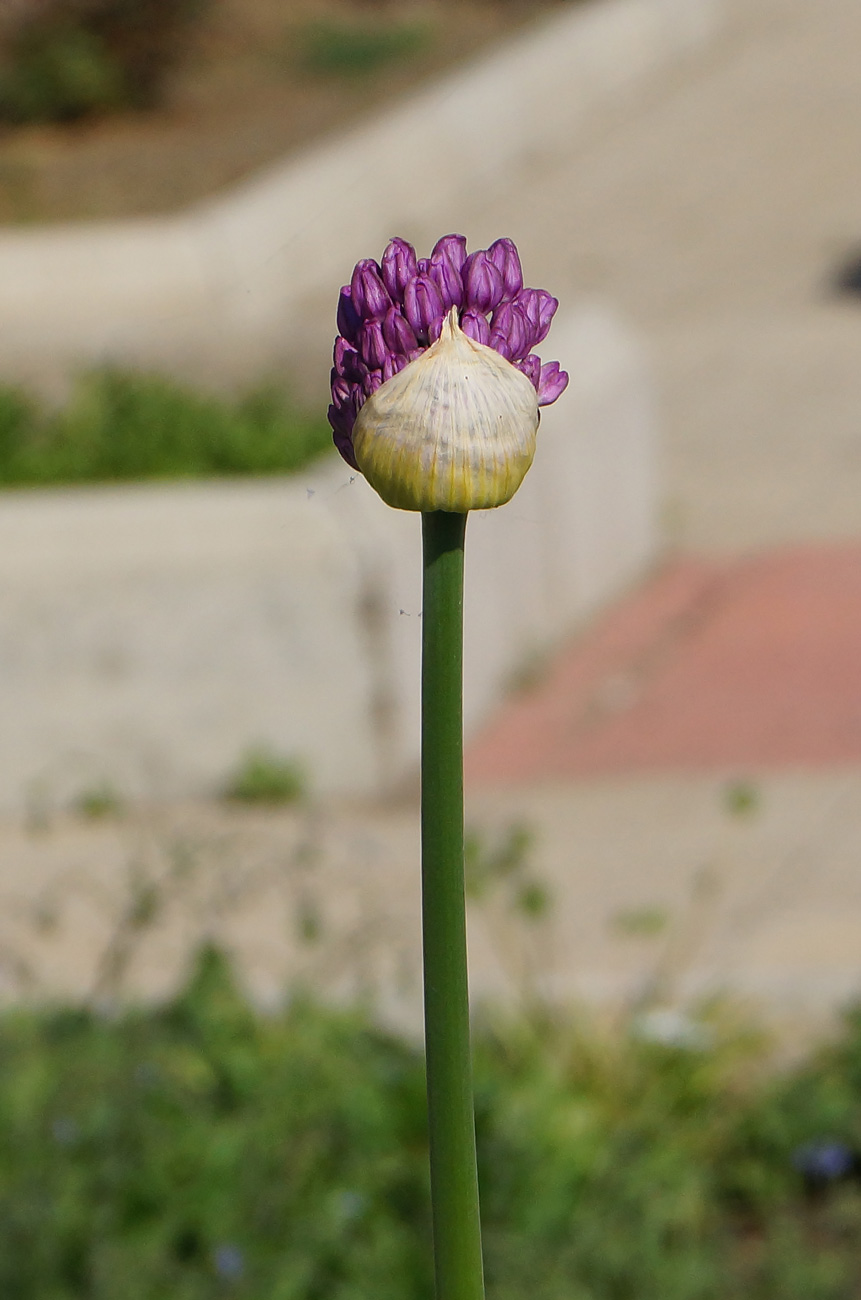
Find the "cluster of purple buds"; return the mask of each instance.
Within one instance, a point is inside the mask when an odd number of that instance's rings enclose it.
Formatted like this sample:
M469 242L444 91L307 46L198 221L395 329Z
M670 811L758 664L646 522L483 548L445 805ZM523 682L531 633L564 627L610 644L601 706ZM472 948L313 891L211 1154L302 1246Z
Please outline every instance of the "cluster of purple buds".
M569 378L556 361L544 364L533 351L546 337L559 302L546 291L524 287L520 258L513 241L503 237L486 249L467 254L465 236L450 234L438 240L429 258L418 259L412 245L400 238L391 239L379 263L365 258L356 265L350 284L341 288L337 317L338 332L331 375L332 403L328 413L336 446L346 461L357 469L352 446L352 427L363 404L381 385L413 361L438 338L446 315L456 306L461 330L470 338L493 349L525 374L537 391L539 407L554 402L565 389Z

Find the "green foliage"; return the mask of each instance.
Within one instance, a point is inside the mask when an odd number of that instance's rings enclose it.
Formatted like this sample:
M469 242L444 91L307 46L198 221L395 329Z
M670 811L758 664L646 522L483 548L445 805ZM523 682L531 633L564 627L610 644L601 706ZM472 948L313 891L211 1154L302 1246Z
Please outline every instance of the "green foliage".
M536 880L525 880L518 887L515 897L516 907L522 916L528 919L537 920L544 918L550 913L552 906L552 899L548 886Z
M7 32L0 60L0 118L10 123L68 121L125 107L144 108L158 101L165 77L180 54L192 21L206 6L207 0L45 0L40 4L22 8L21 15Z
M352 77L370 75L389 65L424 52L432 41L432 30L426 22L393 22L390 18L373 20L365 14L359 19L322 19L307 23L299 34L300 60L305 69L318 74Z
M742 779L729 783L725 788L723 794L725 808L732 816L739 817L751 816L760 810L761 804L761 793L757 785L749 780Z
M518 823L509 827L494 840L489 841L485 834L475 829L467 830L464 847L465 867L465 884L467 896L477 900L484 898L493 890L513 880L521 883L528 868L529 855L534 843L534 833L528 826Z
M306 792L306 779L303 769L294 760L282 757L262 746L251 750L245 755L225 791L225 798L240 802L275 805L293 803L303 798Z
M263 1300L430 1300L432 1293L424 1081L421 1051L375 1028L364 1015L296 1000L279 1013L261 1017L248 1008L221 953L206 947L177 999L160 1009L130 1009L111 1019L84 1009L6 1010L0 1021L0 1294L22 1300L205 1300L227 1294ZM714 1015L705 1047L685 1048L590 1030L582 1023L535 1012L530 1018L479 1025L475 1041L477 1123L489 1300L736 1300L854 1300L861 1286L861 1196L853 1175L817 1191L806 1189L792 1162L800 1144L824 1138L861 1146L861 1013L849 1017L841 1040L789 1073L764 1071L761 1042Z
M536 839L530 826L515 823L493 840L474 829L467 832L464 845L465 887L467 899L488 902L492 897L510 914L530 922L538 922L548 917L552 910L553 900L549 887L534 874L529 860Z
M84 817L91 820L99 820L120 816L124 810L124 801L118 791L108 782L103 782L82 792L75 801L75 809Z
M0 73L0 117L13 123L66 120L118 107L123 99L122 81L119 70L101 41L88 31L70 27L64 30L28 34L17 43L9 63Z
M303 415L273 388L261 388L233 402L197 392L163 376L108 369L85 374L79 381L67 405L57 413L44 410L29 396L11 388L0 388L0 485L30 485L291 472L298 470L332 444L326 422Z
M219 954L205 951L187 989L174 1004L158 1012L129 1012L117 1021L74 1011L7 1016L0 1030L0 1294L23 1300L86 1296L101 1300L205 1300L227 1293L260 1298L375 1295L387 1300L426 1295L427 1202L421 1075L411 1051L376 1034L354 1017L295 1005L275 1020L257 1020L240 997Z
M774 1077L763 1072L762 1043L717 1022L708 1025L714 1046L674 1046L627 1037L603 1038L555 1021L516 1025L478 1042L476 1070L490 1296L501 1298L529 1293L538 1299L725 1300L738 1295L764 1300L852 1300L861 1284L861 1198L853 1177L810 1194L793 1165L800 1144L834 1138L858 1149L861 1078L847 1063L861 1060L861 1016L850 1022L844 1042L793 1075Z
M642 907L621 909L612 917L611 924L614 931L622 937L653 938L661 935L667 930L670 918L666 909L659 906L644 906Z

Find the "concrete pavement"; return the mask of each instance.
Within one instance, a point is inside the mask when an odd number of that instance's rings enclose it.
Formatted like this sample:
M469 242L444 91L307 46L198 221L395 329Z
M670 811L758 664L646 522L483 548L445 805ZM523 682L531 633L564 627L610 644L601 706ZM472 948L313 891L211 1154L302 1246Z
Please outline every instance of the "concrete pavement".
M830 766L813 771L612 776L474 791L468 797L468 824L488 855L500 849L515 826L528 834L521 882L541 884L550 902L545 915L529 919L517 906L516 890L503 880L470 908L471 981L475 1000L549 998L617 1011L651 1000L682 1006L705 995L726 993L779 1026L821 1033L835 1008L858 994L861 971L861 870L861 767ZM166 995L175 985L199 940L214 937L228 946L250 991L265 1006L298 980L331 997L367 995L393 1023L416 1033L421 1021L418 838L417 809L409 803L387 811L341 807L263 812L195 805L135 809L122 818L94 823L69 815L47 824L0 829L0 994L5 997Z

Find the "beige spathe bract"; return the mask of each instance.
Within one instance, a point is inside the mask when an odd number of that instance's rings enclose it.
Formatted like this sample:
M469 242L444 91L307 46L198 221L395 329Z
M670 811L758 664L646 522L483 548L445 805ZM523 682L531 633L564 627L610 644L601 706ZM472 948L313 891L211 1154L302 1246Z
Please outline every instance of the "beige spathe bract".
M529 379L499 353L462 333L454 307L444 322L439 339L365 401L355 421L352 438L356 463L373 488L391 507L419 511L440 510L459 513L502 505L513 496L533 461L539 417L537 393Z

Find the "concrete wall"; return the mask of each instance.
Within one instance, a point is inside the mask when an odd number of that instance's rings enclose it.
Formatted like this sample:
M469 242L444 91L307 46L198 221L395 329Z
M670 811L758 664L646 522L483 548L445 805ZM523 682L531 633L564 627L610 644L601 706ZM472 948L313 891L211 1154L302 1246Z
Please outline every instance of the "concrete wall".
M106 780L122 791L159 798L206 792L221 785L247 746L262 741L305 762L317 789L362 795L390 787L416 767L420 615L419 516L390 510L334 456L306 475L293 479L5 492L0 499L0 808L56 806ZM552 330L553 351L572 372L571 388L543 417L535 466L508 507L470 516L467 568L466 727L472 731L505 691L511 677L650 563L656 547L654 426L650 388L637 347L612 317L596 306L559 319Z
M332 459L301 479L4 493L0 502L0 808L59 804L105 780L130 793L162 797L210 791L222 783L248 745L261 741L305 761L317 789L364 794L389 788L413 769L418 755L419 519L385 509L365 484ZM561 12L495 53L414 96L390 112L194 210L166 219L2 232L0 244L0 373L50 383L85 362L115 360L242 379L275 355L325 370L331 341L332 294L352 263L397 230L427 245L445 228L463 228L459 214L565 143L594 113L701 44L714 29L718 0L600 0ZM537 462L511 505L469 520L465 725L473 731L520 671L651 562L656 546L654 436L651 396L637 348L601 308L583 308L554 324L550 351L573 375L568 394L544 413Z
M354 130L283 164L226 195L173 218L2 232L0 245L0 373L41 381L55 380L73 366L108 360L165 365L207 377L244 378L268 360L290 358L294 367L318 380L327 366L334 292L355 260L383 246L394 231L429 246L445 229L462 229L469 204L479 194L485 205L499 187L534 169L536 157L563 147L590 117L689 53L712 33L720 0L599 0L562 11L489 56L449 76Z

